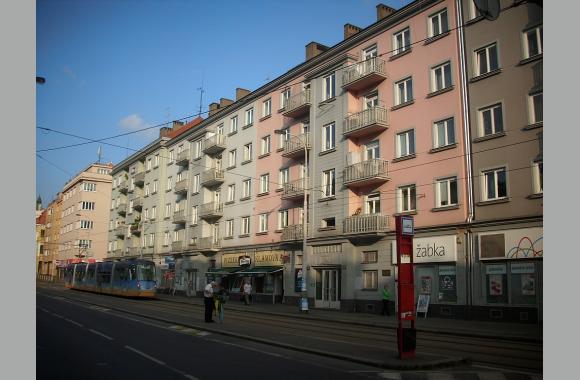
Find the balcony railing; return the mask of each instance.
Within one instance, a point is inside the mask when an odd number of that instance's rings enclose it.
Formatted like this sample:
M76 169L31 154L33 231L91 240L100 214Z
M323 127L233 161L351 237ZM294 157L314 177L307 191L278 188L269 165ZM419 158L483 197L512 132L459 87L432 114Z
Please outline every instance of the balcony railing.
M126 234L126 225L122 224L115 228L115 235L119 237L124 237Z
M209 236L211 237L203 237L198 239L197 245L197 249L198 249L202 251L216 251L220 249L221 247L221 239L217 237Z
M304 146L306 146L307 150L311 148L310 139L310 133L306 132L297 136L292 136L287 140L285 141L284 145L284 149L281 155L285 157L300 156L305 154Z
M376 106L351 115L345 118L344 125L343 134L348 137L358 137L369 134L383 131L388 128L387 117L387 111L385 108Z
M223 203L211 202L210 203L206 203L201 205L200 216L201 218L208 219L219 218L223 216Z
M305 89L299 93L292 96L287 100L283 114L284 116L291 117L295 118L303 115L309 111L311 103L310 98L310 89Z
M173 223L178 224L182 223L186 223L187 220L186 219L185 210L177 210L179 211L175 211L173 215Z
M176 182L175 185L174 189L174 193L183 193L188 191L189 183L189 182L188 178L186 178Z
M118 186L119 190L119 192L124 193L122 194L127 194L128 190L128 182L127 180L123 180Z
M126 215L127 204L126 201L121 201L116 207L117 213L120 215Z
M189 149L183 149L182 151L177 154L176 163L177 165L181 165L186 164L189 162L190 153Z
M115 257L119 257L123 256L124 252L124 249L123 248L119 248L115 250L114 249L113 253Z
M304 178L300 178L302 179L295 180L284 184L283 186L282 199L289 199L302 198L305 193L306 184L308 183L308 179Z
M348 186L361 186L384 182L388 180L388 161L380 159L371 159L345 167L343 174L343 183Z
M135 198L131 201L133 201L133 209L137 210L141 210L143 205L143 199L141 198Z
M289 225L283 228L281 240L283 241L287 241L302 240L304 236L304 229L302 224L298 224L294 225Z
M384 60L378 57L374 57L350 66L343 71L342 82L343 83L342 87L347 90L352 91L359 91L381 82L387 77L386 72L386 65Z
M210 187L222 184L225 181L224 170L220 170L212 168L202 172L201 181L202 186Z
M134 184L141 187L144 185L145 173L146 172L142 171L137 173L134 175Z
M207 154L214 154L218 153L222 151L226 148L226 136L219 134L210 137L204 140L204 145L203 152Z
M389 225L388 223L389 219L388 215L376 214L370 214L368 215L359 215L348 217L343 221L343 230L344 234L355 234L378 233L387 233Z
M180 252L184 250L184 242L180 240L178 241L176 241L172 242L171 249L172 247L172 252Z
M139 223L135 223L130 225L130 232L135 235L141 235L141 226Z

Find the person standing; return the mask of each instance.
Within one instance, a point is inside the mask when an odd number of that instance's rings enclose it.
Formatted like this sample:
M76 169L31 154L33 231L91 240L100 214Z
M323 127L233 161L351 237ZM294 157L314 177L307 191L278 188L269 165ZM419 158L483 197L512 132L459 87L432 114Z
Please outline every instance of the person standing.
M228 294L227 293L226 289L222 286L220 285L218 290L216 294L216 311L219 323L223 323L224 319L224 305L227 299Z
M216 281L212 281L206 285L204 289L204 295L205 317L205 322L208 323L215 322L212 318L213 304L213 298L214 288L216 284Z
M246 281L243 287L243 292L245 305L249 305L252 287L248 280Z
M383 307L381 315L385 315L390 316L389 306L390 294L388 290L388 286L389 285L385 284L383 289L382 290L382 301Z

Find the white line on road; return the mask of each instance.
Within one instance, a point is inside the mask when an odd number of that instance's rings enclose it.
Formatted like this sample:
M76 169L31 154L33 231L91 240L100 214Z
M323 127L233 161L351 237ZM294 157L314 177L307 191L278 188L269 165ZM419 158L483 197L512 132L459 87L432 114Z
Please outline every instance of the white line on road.
M242 345L237 344L223 341L216 339L206 339L206 340L214 342L233 346L237 347L242 348L245 350L249 350L257 352L264 354L273 356L281 358L290 359L287 357L282 355L253 348Z
M125 345L127 346L124 347L152 361L167 368L168 369L181 375L191 380L200 380L196 377L191 375L172 367L167 365L167 364L162 361L157 359L130 346Z
M401 373L387 372L382 372L384 373L379 373L378 376L386 379L395 380L401 380Z
M508 372L522 374L531 376L538 375L538 373L527 372L523 371L512 370L503 368L490 366L473 364L472 366L475 367L489 369L504 372Z
M505 376L502 373L498 372L478 372L478 376L480 380L507 380Z
M113 341L114 339L110 337L105 334L95 330L89 328L89 332L90 331L95 334L99 335L109 340Z
M56 313L51 313L52 315L58 318L63 319L64 319L64 316L61 315Z
M83 325L77 322L67 318L63 318L67 321L78 326L78 327L82 327L80 328L84 327Z

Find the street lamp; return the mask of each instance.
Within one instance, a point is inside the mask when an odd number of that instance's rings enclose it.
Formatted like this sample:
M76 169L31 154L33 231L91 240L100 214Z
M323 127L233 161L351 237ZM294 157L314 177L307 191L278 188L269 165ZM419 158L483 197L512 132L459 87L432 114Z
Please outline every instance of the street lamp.
M308 276L307 236L308 228L308 179L309 175L308 168L308 157L307 136L305 132L302 136L305 155L305 165L306 171L304 181L303 220L303 236L302 259L302 275L301 292L300 311L308 313L308 294L307 290ZM286 130L276 129L273 133L280 135L293 136L287 133ZM300 138L300 136L296 136L294 137Z

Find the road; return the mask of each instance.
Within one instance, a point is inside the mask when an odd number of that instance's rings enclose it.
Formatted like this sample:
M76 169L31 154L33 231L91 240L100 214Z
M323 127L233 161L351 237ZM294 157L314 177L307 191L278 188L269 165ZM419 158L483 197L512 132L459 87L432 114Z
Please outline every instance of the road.
M37 295L37 366L38 378L116 378L163 379L167 378L214 379L235 377L256 379L274 376L283 379L310 378L325 379L381 378L404 379L409 378L410 372L387 371L372 365L372 358L393 354L384 347L394 347L395 337L393 332L365 326L352 326L319 321L298 321L294 318L228 311L225 324L203 324L203 308L171 302L155 300L148 301L118 298L56 288L39 287ZM542 378L528 373L541 373L541 346L507 341L503 342L422 333L418 343L418 351L435 354L471 356L477 366L460 366L444 372L437 371L421 372L423 376L439 375L438 379L455 378L462 374L484 373L488 375L495 373L505 377L492 378ZM491 364L495 368L504 368L501 372L483 367ZM317 351L325 355L314 355Z

